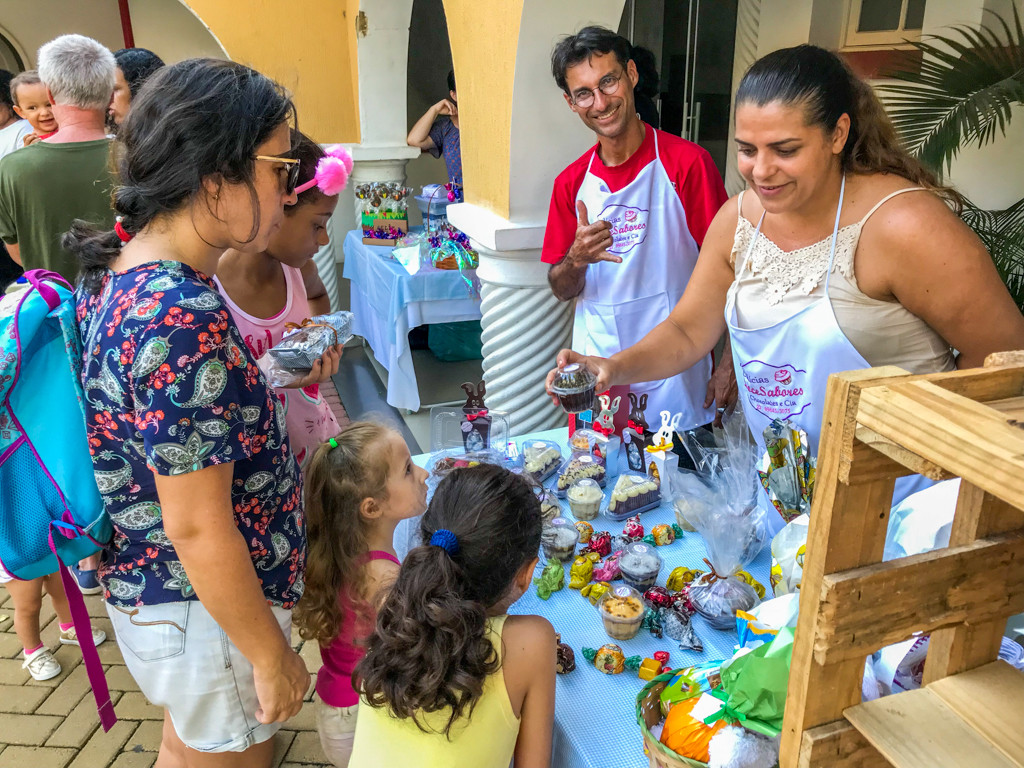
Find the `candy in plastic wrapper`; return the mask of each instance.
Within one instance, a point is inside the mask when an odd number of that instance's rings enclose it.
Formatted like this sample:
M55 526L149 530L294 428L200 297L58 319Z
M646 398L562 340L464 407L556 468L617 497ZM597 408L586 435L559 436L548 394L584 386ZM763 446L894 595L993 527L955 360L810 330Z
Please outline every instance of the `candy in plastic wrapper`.
M699 576L703 574L703 571L696 569L691 569L679 566L671 571L666 584L668 590L672 592L678 592L683 590L687 584L691 583Z
M611 552L618 552L624 550L628 544L641 540L638 538L633 538L623 534L616 534L612 536L611 545Z
M647 629L651 635L657 639L663 638L663 627L662 612L656 608L647 608L640 627Z
M653 526L650 534L642 539L646 542L658 546L664 546L670 544L683 535L682 529L676 524L661 524Z
M586 585L580 590L580 594L588 599L592 605L596 605L600 599L610 587L609 582L594 582Z
M753 588L759 599L763 600L765 596L766 592L764 585L757 581L748 571L742 570L736 572L735 576Z
M331 346L346 343L352 336L352 322L353 316L351 312L339 312L326 315L320 315L303 321L302 325L288 324L285 337L266 353L282 368L295 371L309 371L315 362L321 358Z
M663 612L662 621L664 631L667 636L678 642L680 649L703 652L703 644L693 627L691 617L685 609L673 606Z
M619 563L619 557L622 552L617 552L608 557L606 560L594 568L593 577L596 581L609 582L621 578L621 569Z
M570 568L570 577L569 588L580 590L589 583L592 577L595 563L601 559L594 553L589 553L586 555L580 555L575 558Z
M606 531L600 531L593 534L587 547L582 550L581 555L590 552L596 552L602 557L608 556L611 552L612 539L610 533Z
M582 653L587 660L592 662L598 670L607 674L618 674L627 669L637 671L642 663L642 657L638 656L625 657L620 646L610 643L601 646L599 649L583 648Z
M678 598L673 596L665 587L655 586L643 593L644 599L648 606L657 609L669 608Z
M569 645L561 641L561 635L556 633L556 674L567 674L575 670L576 666L573 650Z
M580 533L579 543L583 544L587 544L590 542L594 532L593 526L588 521L576 521L575 526Z
M641 523L639 515L637 515L627 519L623 528L623 534L633 540L639 539L643 538L645 531L643 524Z
M758 463L757 474L773 506L788 524L800 514L810 512L816 470L814 461L810 456L807 432L791 421L775 419L763 431L763 440L766 452Z
M564 568L561 562L557 560L549 560L542 570L541 575L532 581L537 587L537 596L544 600L549 599L552 593L563 588L564 582Z

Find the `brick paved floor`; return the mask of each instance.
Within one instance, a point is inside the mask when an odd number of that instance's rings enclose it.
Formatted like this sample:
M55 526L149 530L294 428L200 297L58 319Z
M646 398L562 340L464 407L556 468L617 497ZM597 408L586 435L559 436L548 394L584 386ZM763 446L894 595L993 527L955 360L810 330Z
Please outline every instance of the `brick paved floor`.
M43 642L54 651L63 672L52 680L37 683L22 667L21 647L13 630L13 604L7 591L0 586L0 768L152 768L160 742L162 711L150 705L138 690L123 661L99 595L84 598L95 625L107 632L108 640L97 649L105 670L119 722L107 734L101 729L79 649L58 644L59 627L48 599L44 599L41 617ZM312 684L303 708L277 735L274 768L327 768L316 731ZM295 634L292 642L314 676L321 663L315 643L304 643Z

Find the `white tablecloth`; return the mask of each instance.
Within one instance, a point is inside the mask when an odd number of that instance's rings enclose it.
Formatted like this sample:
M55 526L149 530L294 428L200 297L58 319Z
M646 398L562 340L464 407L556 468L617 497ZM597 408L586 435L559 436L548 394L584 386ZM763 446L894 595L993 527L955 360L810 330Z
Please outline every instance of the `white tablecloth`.
M345 257L343 276L351 281L351 308L354 315L354 333L365 338L379 363L388 370L387 402L394 407L416 411L421 406L408 336L409 329L426 324L476 320L481 318L478 281L474 269L464 273L475 284L472 292L458 270L439 270L429 266L422 267L416 275L410 275L402 265L389 257L391 246L371 246L363 244L361 229L347 233L343 246Z

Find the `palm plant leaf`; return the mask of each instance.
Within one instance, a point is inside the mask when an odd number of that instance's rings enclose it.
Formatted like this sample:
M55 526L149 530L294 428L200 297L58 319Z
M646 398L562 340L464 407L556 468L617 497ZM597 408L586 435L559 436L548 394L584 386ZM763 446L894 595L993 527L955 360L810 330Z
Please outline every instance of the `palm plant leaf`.
M961 215L964 220L979 236L989 251L998 270L1018 306L1024 311L1024 197L1006 209L999 211L983 210L967 201Z
M1019 13L1014 5L1012 28L999 14L992 14L998 22L997 28L956 26L950 35L937 35L912 44L923 56L919 70L893 72L889 75L902 83L880 85L888 112L907 148L927 165L938 171L948 167L962 146L970 143L985 144L1004 132L1014 104L1024 103L1024 30Z

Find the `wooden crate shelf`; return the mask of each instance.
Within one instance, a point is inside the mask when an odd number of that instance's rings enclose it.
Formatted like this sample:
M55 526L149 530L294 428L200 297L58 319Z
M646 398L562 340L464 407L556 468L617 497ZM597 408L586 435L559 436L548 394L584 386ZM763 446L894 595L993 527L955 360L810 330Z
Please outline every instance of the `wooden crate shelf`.
M1024 352L991 356L984 368L915 377L893 367L847 372L830 378L801 591L803 596L795 640L780 759L780 768L881 768L885 766L1024 766L1024 675L996 660L1006 618L1024 610ZM895 480L913 473L935 479L962 478L949 547L883 564L882 555ZM861 704L861 683L865 657L881 647L910 638L920 632L932 633L922 689Z

